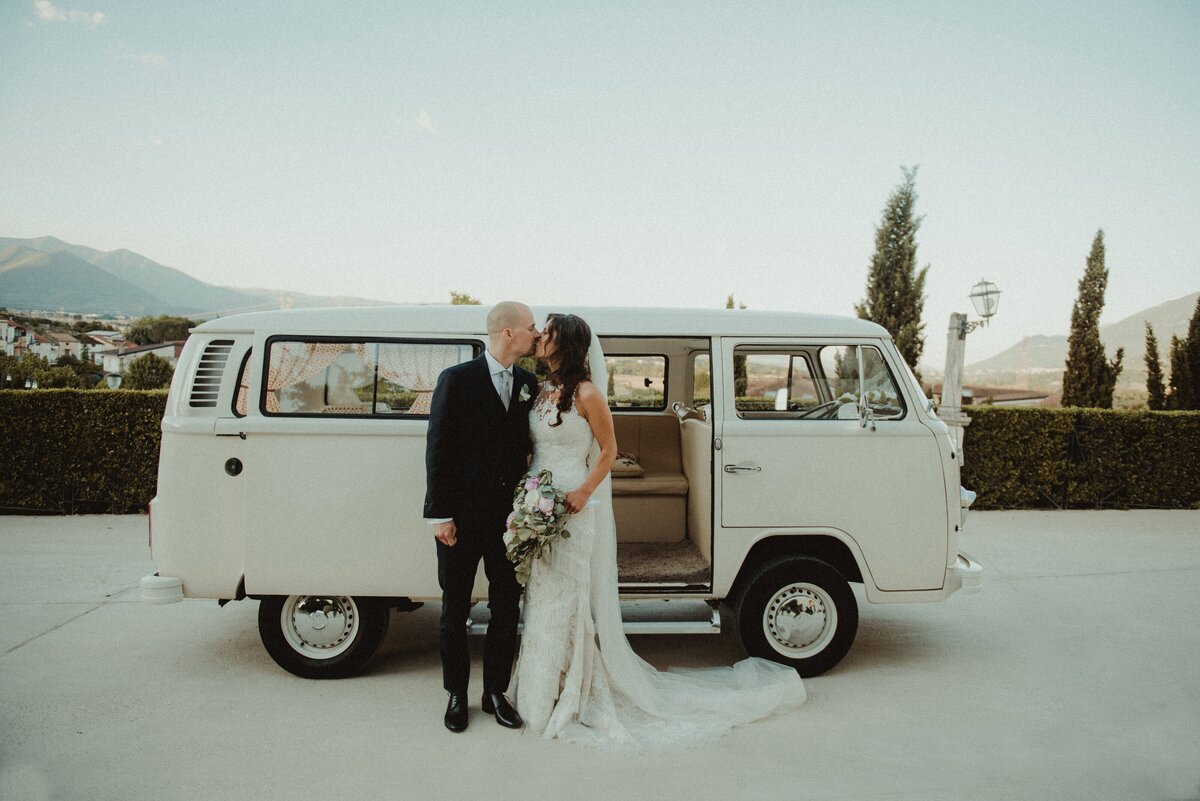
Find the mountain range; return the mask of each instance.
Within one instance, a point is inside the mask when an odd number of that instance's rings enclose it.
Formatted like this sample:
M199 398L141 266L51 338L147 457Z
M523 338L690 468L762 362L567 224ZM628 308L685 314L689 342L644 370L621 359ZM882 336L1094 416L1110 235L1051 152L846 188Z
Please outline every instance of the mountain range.
M0 237L0 307L48 311L61 309L70 312L134 316L168 314L205 318L236 312L278 308L282 297L294 307L357 305L385 305L385 302L353 297L316 296L270 289L241 289L209 284L129 250L102 251L49 237L22 239Z
M1199 291L1138 312L1119 321L1100 326L1100 337L1110 360L1120 346L1124 348L1123 368L1118 380L1118 386L1145 386L1145 323L1150 322L1158 343L1158 350L1165 376L1169 376L1171 336L1186 337L1189 323L1200 297ZM963 376L967 382L992 386L1024 386L1032 388L1055 389L1060 382L1068 351L1068 336L1028 336L1004 351L986 359L966 365Z
M102 251L49 237L22 239L0 237L0 307L45 311L61 309L71 312L134 316L168 314L205 318L237 312L277 308L284 303L297 307L387 305L382 301L351 297L317 296L271 289L243 289L212 285L126 249ZM1145 321L1154 326L1164 371L1168 373L1171 335L1185 337L1200 291L1152 307L1100 328L1101 337L1110 358L1119 346L1126 349L1119 386L1144 386ZM1057 389L1067 356L1067 337L1038 335L1027 337L999 354L967 365L964 371L966 382L992 386L1020 386L1036 389ZM940 368L922 366L925 375L940 373Z

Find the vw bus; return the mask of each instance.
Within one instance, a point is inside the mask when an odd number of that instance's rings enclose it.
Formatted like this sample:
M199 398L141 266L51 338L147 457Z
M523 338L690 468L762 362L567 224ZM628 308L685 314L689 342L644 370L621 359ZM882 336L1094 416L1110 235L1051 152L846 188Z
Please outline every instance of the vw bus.
M651 621L625 615L628 632L715 632L732 623L748 653L794 666L803 677L822 673L840 662L854 641L859 613L852 584L861 584L868 603L930 602L979 587L981 567L957 549L971 494L960 487L954 443L884 328L865 320L809 314L721 310L574 308L601 339L610 376L608 390L620 456L612 475L622 602L671 600ZM302 677L339 679L364 667L386 634L390 613L440 599L433 537L423 517L425 439L430 399L441 369L479 355L486 344L485 308L464 305L271 311L220 318L194 328L177 364L163 421L157 494L149 506L154 574L142 580L143 599L159 603L191 598L257 601L262 643L279 666ZM487 597L481 570L476 597Z

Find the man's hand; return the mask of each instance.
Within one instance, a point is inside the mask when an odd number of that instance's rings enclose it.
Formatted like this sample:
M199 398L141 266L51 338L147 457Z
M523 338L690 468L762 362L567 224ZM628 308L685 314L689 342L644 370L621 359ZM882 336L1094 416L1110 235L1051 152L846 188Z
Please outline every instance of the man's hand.
M446 522L435 524L434 529L434 535L437 540L448 546L455 546L457 538L455 521L451 520Z

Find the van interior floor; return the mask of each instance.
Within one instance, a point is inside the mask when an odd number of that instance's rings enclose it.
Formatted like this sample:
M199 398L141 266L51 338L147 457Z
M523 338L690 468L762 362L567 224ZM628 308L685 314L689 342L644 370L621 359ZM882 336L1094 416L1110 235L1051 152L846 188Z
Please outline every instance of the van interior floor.
M693 542L686 539L680 542L668 543L641 543L617 542L618 579L622 583L674 583L707 584L711 577L710 565Z

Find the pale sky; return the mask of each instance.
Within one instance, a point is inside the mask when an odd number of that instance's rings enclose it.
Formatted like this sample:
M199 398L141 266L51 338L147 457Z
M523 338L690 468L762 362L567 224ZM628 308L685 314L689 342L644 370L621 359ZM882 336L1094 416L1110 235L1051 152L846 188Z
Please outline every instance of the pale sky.
M948 314L968 310L970 286L985 276L1003 289L999 315L967 342L969 363L1034 334L1066 334L1078 279L1097 228L1106 232L1110 278L1104 323L1200 288L1200 2L1136 3L660 3L154 2L123 0L4 0L0 13L0 237L52 236L104 250L127 248L211 283L413 302L442 302L456 289L490 302L510 297L538 304L722 306L729 292L752 308L850 314L862 296L879 215L904 166L918 165L919 261L929 265L925 364L941 366Z

